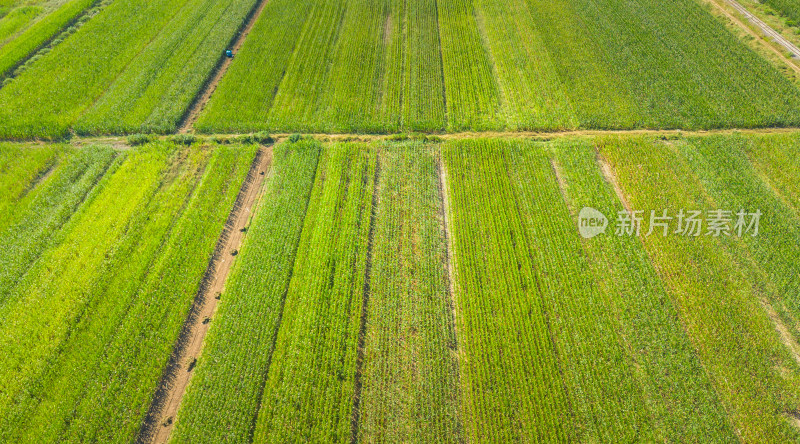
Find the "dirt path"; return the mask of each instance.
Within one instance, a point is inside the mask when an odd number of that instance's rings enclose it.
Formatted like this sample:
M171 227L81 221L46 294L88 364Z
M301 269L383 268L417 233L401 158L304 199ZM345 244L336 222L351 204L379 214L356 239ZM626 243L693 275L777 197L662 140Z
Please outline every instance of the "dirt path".
M216 68L213 72L211 77L203 88L202 93L197 96L184 117L183 121L179 126L178 133L187 133L192 130L198 117L215 91L219 82L226 72L230 65L233 59L227 57L223 54ZM239 50L266 6L268 0L259 0L259 3L244 22L244 27L238 32L234 42L227 48L232 50L235 56Z
M776 54L782 62L798 74L800 74L800 65L773 46L762 36L757 33L724 7L719 1L724 1L742 15L761 31L768 38L769 38L792 54L795 59L800 58L800 49L786 39L776 31L753 14L747 10L744 6L734 0L706 0L714 7L728 18L735 25L742 29L749 35L762 42L764 46Z
M224 286L234 260L232 253L239 250L253 210L256 205L272 162L272 147L260 150L242 187L224 230L218 242L214 257L208 268L203 282L179 337L176 347L170 360L170 366L166 369L137 442L146 443L167 443L174 425L174 420L187 386L190 382L195 364L202 351L204 341L219 302L217 298L224 290Z
M746 8L738 2L734 0L726 0L734 9L756 26L768 37L791 53L794 58L800 58L800 49L752 13Z
M647 129L615 130L573 130L556 132L514 131L468 132L442 134L428 134L427 137L444 141L451 140L494 138L519 139L551 139L567 137L582 137L618 135L661 136L674 136L678 137L741 134L786 134L800 132L800 127L786 127L784 128L758 128L754 129L742 128L719 129L713 130L669 130ZM316 139L324 142L335 141L367 142L396 139L398 134L364 134L342 133L338 134L322 133L305 133L304 136ZM111 145L118 149L130 149L126 137L122 136L107 136L73 137L69 140L73 146L80 147L95 144L102 144ZM232 139L245 134L237 133L215 133L201 136L210 138L215 137ZM281 133L276 133L271 135L277 144L288 138L291 134ZM171 135L159 136L159 140L169 140Z

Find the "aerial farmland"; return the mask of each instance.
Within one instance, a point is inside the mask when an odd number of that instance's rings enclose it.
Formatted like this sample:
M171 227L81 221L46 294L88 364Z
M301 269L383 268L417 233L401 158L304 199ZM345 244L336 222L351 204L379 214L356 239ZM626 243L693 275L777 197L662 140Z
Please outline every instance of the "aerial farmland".
M785 0L0 0L0 443L800 443L800 5Z

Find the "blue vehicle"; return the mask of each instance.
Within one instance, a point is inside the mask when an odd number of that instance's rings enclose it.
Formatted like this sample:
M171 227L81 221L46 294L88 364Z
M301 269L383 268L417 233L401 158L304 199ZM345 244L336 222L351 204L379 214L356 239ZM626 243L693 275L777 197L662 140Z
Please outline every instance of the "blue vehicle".
M225 53L226 57L231 58L233 58L233 51L229 49L225 51Z

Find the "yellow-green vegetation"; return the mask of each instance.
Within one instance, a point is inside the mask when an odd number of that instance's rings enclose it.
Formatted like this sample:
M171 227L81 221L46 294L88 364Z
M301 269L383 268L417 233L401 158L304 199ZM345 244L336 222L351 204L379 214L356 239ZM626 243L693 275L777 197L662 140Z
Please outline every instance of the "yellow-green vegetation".
M770 279L763 279L751 261L745 261L739 249L751 243L751 248L780 249L782 244L762 231L756 239L746 241L747 234L739 240L733 237L696 236L648 236L642 241L668 292L678 308L682 322L736 431L743 440L757 442L790 442L800 439L800 435L787 416L800 405L800 367L782 341L775 324L762 302L774 289ZM725 184L731 191L722 191L718 181L725 177L725 170L736 158L737 145L743 142L736 137L723 139L726 152L717 150L710 158L703 158L703 149L714 143L715 139L666 141L650 138L607 139L599 142L600 153L606 158L618 176L620 184L634 209L709 210L733 208L735 212L749 204L761 203L758 195L744 195L734 200L728 193L740 191L747 181L749 168L741 163L735 181ZM764 207L763 231L772 223L780 236L791 236L792 232L780 232L781 216ZM779 265L771 270L784 275L778 279L796 281L796 268L787 269ZM704 161L714 162L713 178L703 171Z
M646 128L715 128L792 126L800 124L800 92L788 79L743 44L695 0L681 0L674 4L651 0L632 3L619 0L511 0L507 1L479 0L400 1L328 0L313 2L274 0L266 7L196 125L201 132L289 131L352 133L390 133L398 130L436 132L499 130L536 130Z
M2 386L0 436L7 442L37 442L132 441L136 436L197 291L255 152L253 147L182 147L161 143L118 155L114 168L110 169L64 228L55 245L45 252L18 284L10 288L10 298L2 308L4 362L9 366L0 379Z
M800 407L799 287L798 134L733 134L564 136L550 140L459 138L441 142L428 140L318 141L297 136L263 152L272 161L237 250L222 253L233 265L219 299L199 356L186 370L192 377L172 420L171 442L505 442L523 440L566 442L796 442L800 437L795 421ZM0 233L0 367L0 440L11 442L131 442L157 427L151 416L164 376L208 271L216 266L224 228L256 156L256 145L211 145L185 137L186 143L154 141L123 150L94 146L0 144L0 204L11 210ZM581 212L590 206L609 218L605 232L590 238L580 236ZM680 233L675 218L680 211L699 210L704 222L696 237ZM619 216L640 210L644 220L638 235L619 232ZM761 213L758 234L750 226L738 234L734 224L741 210ZM728 232L715 237L709 221L712 210L728 210ZM650 211L672 215L666 231L649 232Z

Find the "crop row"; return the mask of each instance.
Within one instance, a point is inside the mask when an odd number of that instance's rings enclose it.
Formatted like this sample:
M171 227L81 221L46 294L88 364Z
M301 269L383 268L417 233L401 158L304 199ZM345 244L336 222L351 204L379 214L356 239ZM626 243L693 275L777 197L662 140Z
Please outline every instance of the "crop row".
M73 126L81 134L149 132L170 132L176 129L228 46L255 4L255 0L229 0L222 2L207 0L154 1L123 0L113 2L0 90L0 138L61 137Z
M445 156L451 191L457 284L456 293L465 358L462 374L470 438L479 441L505 441L531 437L535 440L618 441L653 439L653 433L641 391L625 352L616 322L590 275L585 274L588 264L548 158L532 146L482 141L464 141L445 147Z
M292 271L308 202L314 181L320 149L315 142L300 142L292 145L286 144L275 148L273 163L263 194L262 202L255 211L247 231L247 237L222 294L219 308L205 342L204 348L178 414L172 438L174 442L246 442L253 432L254 424L278 326L282 315L284 300Z
M129 442L135 438L184 321L254 153L253 149L179 150L164 144L139 149L128 155L115 171L109 172L97 187L97 191L77 212L59 243L47 251L20 283L13 288L10 304L3 308L5 362L16 367L2 376L3 395L0 433L4 440L18 442L83 442L90 440ZM34 303L39 310L24 309Z
M365 329L357 437L360 442L463 442L464 434L459 402L458 343L453 321L453 308L446 266L447 256L437 150L415 143L382 148L379 159L380 169L372 251Z
M796 284L796 267L787 269L780 260L772 264L758 263L766 258L775 258L778 252L794 257L796 248L785 241L796 242L797 230L786 225L793 216L776 201L754 177L752 169L745 165L740 141L734 137L725 139L725 150L719 150L721 139L662 141L649 138L608 139L599 141L599 152L609 161L631 206L636 209L669 209L692 208L706 210L733 205L738 209L748 205L763 205L762 211L770 215L762 223L762 230L769 233L756 239L736 241L722 237L648 236L641 240L678 310L681 321L738 436L744 441L763 442L788 442L800 439L800 435L783 413L795 411L800 403L800 393L797 389L800 366L780 337L780 316L771 314L767 308L771 301L794 303L776 291L783 284Z
M281 320L257 418L254 439L259 442L283 442L295 440L310 442L330 441L341 442L350 438L358 347L369 259L368 251L376 175L376 152L365 147L337 144L329 146L321 160L314 189L311 195L291 279L286 296Z
M267 130L321 132L393 132L399 130L448 131L510 129L627 128L698 128L792 126L800 123L800 91L768 63L742 44L694 0L682 0L680 13L655 0L633 3L616 0L562 0L558 2L515 0L504 2L454 0L402 2L396 1L328 0L310 5L279 0L265 10L197 125L204 132ZM274 24L292 20L293 28L285 35L277 36Z
M651 417L656 430L654 435L666 441L681 441L731 442L735 440L734 430L730 426L726 413L682 325L678 309L638 238L612 235L612 228L608 228L608 236L602 235L583 243L588 263L586 271L594 276L595 285L602 290L602 298L597 302L609 305L608 315L617 319L617 325ZM582 207L602 208L606 214L613 215L625 209L613 187L603 175L596 160L597 155L591 143L581 141L552 144L554 167L566 201L574 219Z
M256 212L229 283L223 293L220 308L177 420L174 441L252 440L256 442L424 439L434 436L449 442L464 440L458 404L458 370L455 354L456 342L445 267L441 264L446 255L436 152L427 147L406 145L386 147L358 144L328 144L317 165L320 145L309 142L279 145L261 206Z

